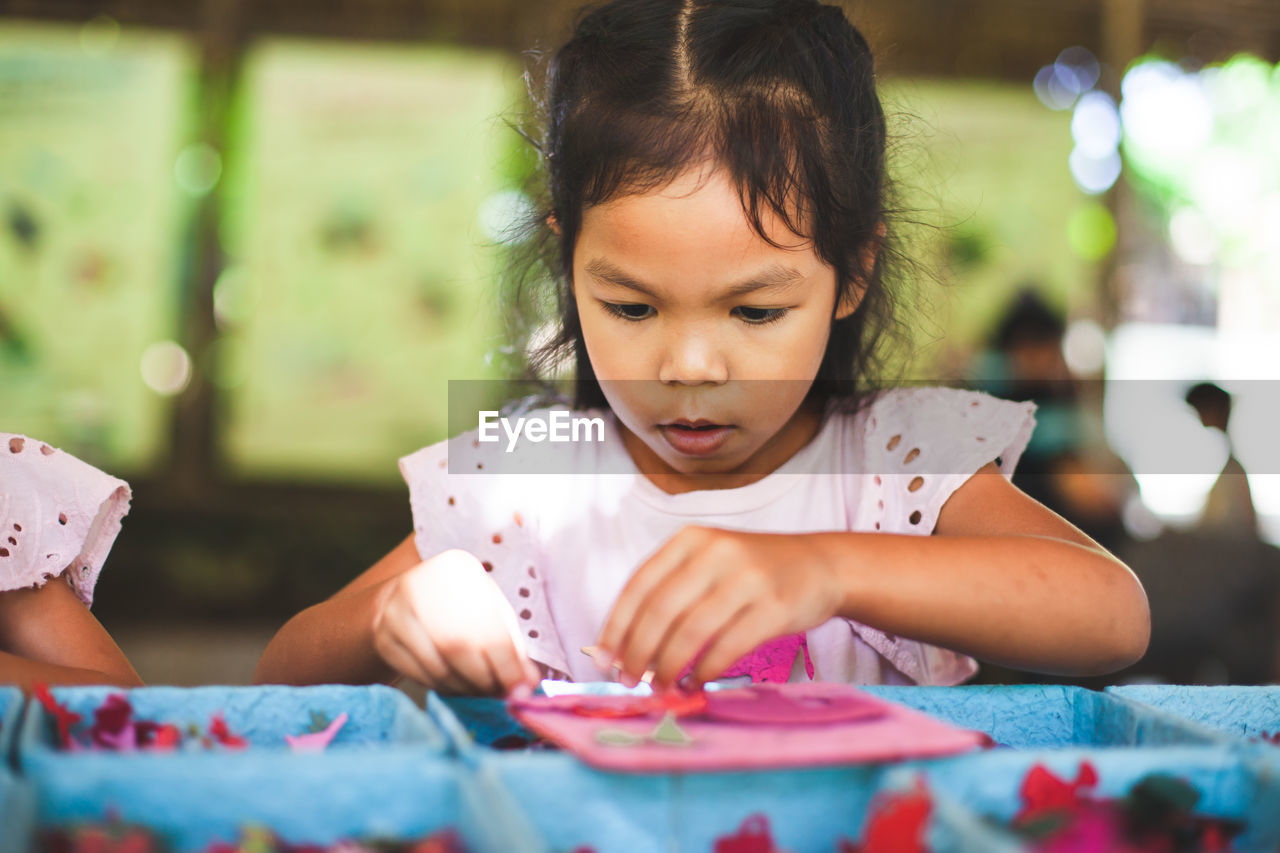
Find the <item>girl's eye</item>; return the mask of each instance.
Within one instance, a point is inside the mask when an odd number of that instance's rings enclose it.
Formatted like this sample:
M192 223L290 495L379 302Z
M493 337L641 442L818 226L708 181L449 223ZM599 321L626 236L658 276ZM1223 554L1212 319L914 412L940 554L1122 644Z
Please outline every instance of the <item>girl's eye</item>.
M653 310L652 306L638 303L615 303L601 302L607 311L625 320L634 321L646 319Z
M789 312L787 308L762 308L746 306L739 306L733 310L746 322L756 325L764 325L779 320Z

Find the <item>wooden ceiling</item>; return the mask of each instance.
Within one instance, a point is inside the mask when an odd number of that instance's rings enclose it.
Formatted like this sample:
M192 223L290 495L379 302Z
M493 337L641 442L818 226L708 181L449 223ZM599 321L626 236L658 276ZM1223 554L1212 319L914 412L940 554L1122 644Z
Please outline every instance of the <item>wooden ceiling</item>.
M1170 56L1213 61L1247 49L1272 61L1280 60L1280 0L922 0L849 0L844 6L869 39L886 74L979 77L1026 81L1067 46L1081 44L1116 63L1155 47ZM513 50L554 46L565 34L578 0L194 0L0 0L0 16L80 21L107 14L124 24L185 30L211 40L239 43L260 35L288 34L375 40L451 42Z

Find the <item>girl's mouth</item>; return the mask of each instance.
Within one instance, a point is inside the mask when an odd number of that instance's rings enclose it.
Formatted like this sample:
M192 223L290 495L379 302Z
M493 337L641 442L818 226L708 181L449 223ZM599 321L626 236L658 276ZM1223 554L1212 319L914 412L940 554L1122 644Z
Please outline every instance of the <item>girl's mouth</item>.
M665 424L660 424L658 428L666 441L675 451L688 456L706 456L718 451L729 439L734 428L730 425L718 424L703 419L693 420L682 419Z

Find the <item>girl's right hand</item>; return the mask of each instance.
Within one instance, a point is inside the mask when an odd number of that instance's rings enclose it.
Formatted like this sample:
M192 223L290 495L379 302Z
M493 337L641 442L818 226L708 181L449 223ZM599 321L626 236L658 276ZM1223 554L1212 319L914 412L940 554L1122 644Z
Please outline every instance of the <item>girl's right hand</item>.
M456 548L421 562L389 581L378 600L373 625L374 647L383 660L397 671L441 693L504 695L519 684L537 684L540 673L525 652L515 612L474 555Z

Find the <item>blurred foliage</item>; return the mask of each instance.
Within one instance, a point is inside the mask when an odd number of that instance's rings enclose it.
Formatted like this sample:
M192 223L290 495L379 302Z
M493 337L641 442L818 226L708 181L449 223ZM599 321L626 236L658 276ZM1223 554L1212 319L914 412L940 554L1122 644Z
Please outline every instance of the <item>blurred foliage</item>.
M1048 301L1074 311L1088 312L1096 298L1098 274L1096 264L1077 255L1068 239L1072 211L1084 203L1066 164L1071 149L1070 116L1044 110L1030 86L979 81L895 80L882 85L893 141L891 168L906 222L903 234L906 252L918 264L916 290L904 295L915 348L902 356L910 376L931 380L949 379L960 372L971 353L982 348L985 338L1022 286L1035 281Z

